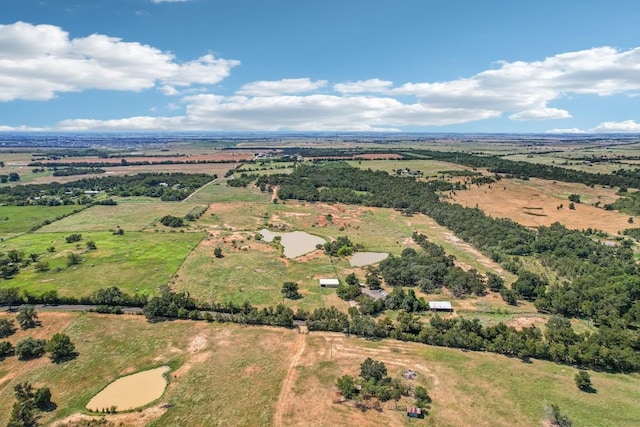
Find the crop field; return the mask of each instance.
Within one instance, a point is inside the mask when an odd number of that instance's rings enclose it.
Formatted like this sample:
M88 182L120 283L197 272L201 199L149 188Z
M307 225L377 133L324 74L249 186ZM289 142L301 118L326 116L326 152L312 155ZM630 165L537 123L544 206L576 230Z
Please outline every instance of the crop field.
M65 206L0 206L0 236L4 239L22 233L30 231L33 227L41 225L46 221L53 221L58 217L70 214L74 211L83 208L72 205L67 205Z
M28 331L19 331L8 339L13 344L27 336L47 339L57 332L69 334L79 355L69 362L54 364L46 357L29 361L19 361L14 357L6 358L0 366L0 423L6 424L13 400L13 386L27 380L38 387L50 386L57 410L43 415L42 423L64 425L68 422L93 419L84 407L91 397L118 377L162 365L170 365L169 384L162 398L140 410L98 417L108 425L151 426L281 425L288 426L319 425L351 425L512 426L515 420L522 426L542 425L544 404L555 403L578 425L611 427L637 425L640 421L640 377L636 374L624 376L590 371L595 393L580 392L573 383L576 368L534 360L530 363L486 353L468 352L389 340L372 341L331 333L300 334L295 330L182 321L148 323L141 317L51 313L40 312L39 316L42 326ZM360 363L367 357L384 362L391 376L399 377L403 369L415 370L417 378L405 381L411 386L424 385L433 400L426 420L410 420L390 402L382 403L381 410L361 410L347 404L333 403L333 387L338 376L347 374L358 376ZM404 398L398 404L399 410L406 404Z
M147 232L127 232L123 235L114 235L109 232L82 233L83 240L77 243L66 243L65 237L70 233L37 233L20 236L2 243L2 250L6 251L16 249L27 254L33 253L40 254L40 261L48 263L49 271L37 272L33 266L25 267L13 279L0 281L0 287L16 287L37 294L56 289L60 295L87 295L100 288L115 286L129 293L155 294L159 285L167 284L191 251L205 235L199 232L182 233L168 232L151 233ZM79 264L71 267L67 266L67 256L71 253L79 254L83 261ZM97 249L88 251L84 245L90 240L95 242ZM54 248L55 252L48 252L50 247Z

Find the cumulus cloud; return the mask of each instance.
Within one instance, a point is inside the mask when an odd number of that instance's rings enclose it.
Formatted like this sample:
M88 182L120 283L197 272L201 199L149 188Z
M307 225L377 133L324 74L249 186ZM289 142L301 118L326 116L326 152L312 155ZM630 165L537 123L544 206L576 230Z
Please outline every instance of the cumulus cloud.
M611 121L603 122L592 128L584 130L584 129L573 128L567 129L551 129L546 132L549 133L640 133L640 123L638 123L634 120L627 120L619 122Z
M574 94L586 94L602 96L608 96L640 90L640 48L622 51L609 47L601 47L579 51L560 54L546 58L542 61L526 62L500 62L498 68L484 71L471 77L449 81L432 83L407 83L391 91L399 95L412 95L435 107L451 107L484 108L504 112L517 111L510 117L515 120L537 120L545 118L570 118L569 112L548 107L549 103L564 96Z
M47 100L62 92L74 92L92 89L127 91L140 91L158 86L165 87L177 86L210 85L217 83L229 75L231 69L240 63L235 60L219 59L210 54L182 63L177 62L173 54L165 52L151 46L98 34L72 39L60 27L49 25L34 25L22 22L9 25L0 25L0 101L25 100Z
M284 79L276 81L258 81L249 83L242 86L237 92L238 95L259 96L276 96L286 94L299 94L314 91L327 85L327 81L323 80L313 81L308 78L300 78L296 79Z
M296 78L245 83L231 96L211 94L211 87L226 77L240 61L216 58L212 53L186 62L179 62L173 54L151 46L98 34L73 39L58 26L18 23L0 26L0 101L52 99L58 93L96 89L138 92L153 89L167 96L180 96L185 109L184 115L169 117L142 116L109 120L71 119L59 122L57 130L338 130L368 131L450 125L503 117L518 121L535 121L572 118L570 110L552 107L554 101L576 95L609 96L620 94L635 96L640 92L640 48L625 50L603 47L560 54L531 62L498 62L495 67L471 76L448 81L395 83L377 78L329 84L327 80ZM618 122L606 122L584 132L639 132L638 124L632 120ZM557 132L582 132L578 129L558 129Z
M354 82L340 83L334 85L334 91L344 94L365 93L385 93L393 86L393 82L377 79L370 79L368 80L362 80Z
M571 114L565 110L553 108L543 108L535 110L529 110L523 111L510 115L509 118L513 120L529 121L534 120L540 120L559 119L572 118Z

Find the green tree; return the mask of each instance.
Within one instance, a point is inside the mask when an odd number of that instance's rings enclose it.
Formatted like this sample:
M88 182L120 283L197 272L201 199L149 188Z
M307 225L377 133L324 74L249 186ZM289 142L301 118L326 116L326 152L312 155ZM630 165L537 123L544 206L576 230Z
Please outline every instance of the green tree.
M75 346L68 335L61 333L55 333L52 337L46 344L45 349L49 354L52 361L56 363L60 363L71 358L75 355Z
M13 322L13 320L3 318L1 319L0 320L0 338L5 338L11 335L15 332L15 328Z
M369 272L366 276L366 281L367 287L368 285L371 290L377 290L381 289L381 282L379 277L377 273L373 272Z
M430 404L432 400L428 393L427 389L425 387L421 386L417 386L414 391L414 395L416 399L416 406L423 408Z
M384 363L380 361L376 361L368 357L360 366L361 370L360 376L366 380L372 379L377 382L383 379L387 374L387 369Z
M39 325L37 313L34 307L29 305L30 306L25 306L21 307L16 319L21 329L25 330L26 329L34 328Z
M82 238L82 234L76 233L70 235L65 237L66 242L68 243L72 243L79 242Z
M9 310L11 310L13 305L21 301L19 293L19 289L15 287L7 288L0 289L0 305L4 305L8 306Z
M86 242L86 248L89 250L96 250L97 248L96 244L95 242L91 240Z
M588 372L584 370L579 370L577 374L575 375L574 379L577 386L580 390L585 391L589 391L593 390L592 384L590 376Z
M337 386L340 391L345 398L350 399L357 394L357 390L354 378L348 375L341 376L337 380Z
M46 340L36 339L28 337L18 342L15 347L15 352L19 359L20 360L27 360L37 358L42 356L45 352L45 348Z
M14 351L13 347L11 343L7 341L0 341L0 361L7 357L12 355Z
M217 258L222 258L223 256L222 251L220 247L216 247L214 250L214 256Z
M284 282L281 291L284 297L291 299L295 299L300 298L300 295L298 291L298 284L294 282Z
M359 280L355 273L351 273L345 277L345 280L346 284L350 286L359 285Z
M33 399L34 405L39 409L45 411L52 409L53 403L51 400L52 395L50 389L47 387L43 387L37 389L34 394Z
M566 414L562 414L557 404L549 404L545 406L545 417L553 427L572 427L572 422Z
M71 252L67 256L67 261L66 263L68 267L71 267L79 264L82 262L82 258L79 254Z
M504 285L504 281L501 277L494 273L490 272L488 273L487 274L487 285L490 290L494 292L499 292L503 289Z
M576 203L580 203L580 195L578 194L572 194L568 196L569 201Z

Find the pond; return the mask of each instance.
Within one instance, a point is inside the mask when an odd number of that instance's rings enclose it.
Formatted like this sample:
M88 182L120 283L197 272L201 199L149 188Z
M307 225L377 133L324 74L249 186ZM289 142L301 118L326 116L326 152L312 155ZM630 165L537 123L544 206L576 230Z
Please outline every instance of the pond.
M366 252L356 252L352 257L350 261L350 265L354 267L359 267L377 263L382 261L390 255L388 253Z
M119 378L110 384L92 398L86 406L87 409L98 412L115 406L118 411L126 411L141 407L161 397L167 385L167 381L164 374L170 370L170 366L163 366L161 367L144 371L131 375Z
M284 256L288 258L295 258L316 250L316 245L325 243L324 239L302 231L286 232L273 232L265 229L261 229L260 232L266 242L272 242L276 236L281 236L281 243L284 249Z

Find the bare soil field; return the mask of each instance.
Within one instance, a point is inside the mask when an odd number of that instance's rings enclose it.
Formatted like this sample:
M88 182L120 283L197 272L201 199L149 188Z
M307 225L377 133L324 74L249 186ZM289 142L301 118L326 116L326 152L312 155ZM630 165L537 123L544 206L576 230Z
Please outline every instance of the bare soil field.
M617 199L614 189L596 187L592 188L584 185L534 179L529 181L503 180L490 186L472 187L468 190L457 191L450 200L468 207L478 207L492 217L507 217L527 227L547 226L555 222L560 222L568 228L577 229L593 228L613 234L630 227L628 222L629 216L615 211L607 211L592 205L599 201L602 206ZM569 194L580 194L582 203L575 203L575 210L569 210ZM557 209L562 204L563 208Z

